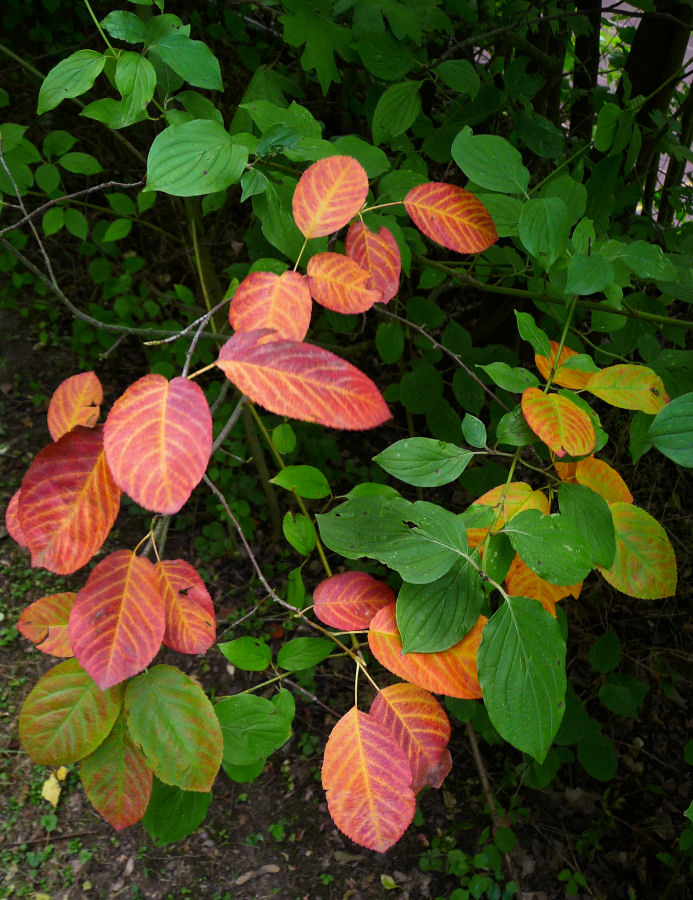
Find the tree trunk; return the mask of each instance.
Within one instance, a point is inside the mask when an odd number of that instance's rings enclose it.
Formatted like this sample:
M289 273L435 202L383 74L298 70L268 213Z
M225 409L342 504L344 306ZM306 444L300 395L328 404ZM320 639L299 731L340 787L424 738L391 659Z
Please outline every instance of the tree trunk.
M582 13L589 23L589 31L576 37L575 42L575 57L573 73L573 87L576 93L570 116L570 132L571 138L587 142L591 140L595 116L592 93L597 86L598 70L600 51L601 3L596 3L592 0L576 0L577 11Z

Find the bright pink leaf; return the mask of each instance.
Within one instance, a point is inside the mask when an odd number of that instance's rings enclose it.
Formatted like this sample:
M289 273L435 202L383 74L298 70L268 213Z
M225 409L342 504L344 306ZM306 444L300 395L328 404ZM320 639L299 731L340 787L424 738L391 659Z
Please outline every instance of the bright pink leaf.
M56 390L50 399L47 415L48 428L53 440L57 440L77 425L93 427L98 420L103 394L101 383L93 370L71 376L63 381Z
M348 229L345 249L348 257L352 258L363 269L370 273L371 278L366 286L382 291L382 297L378 302L386 303L396 295L399 289L401 270L401 256L396 240L390 231L385 226L381 227L377 233L370 230L363 221L356 221Z
M193 566L182 560L165 560L156 564L155 568L157 576L159 591L164 602L166 622L163 643L177 652L193 654L204 653L213 644L216 637L215 615L212 600L201 578Z
M354 631L367 629L372 618L378 610L396 601L394 593L388 585L363 572L351 571L331 576L320 582L313 592L314 612L321 621L330 626L345 631Z
M244 332L262 329L272 329L276 334L268 336L266 340L285 339L302 341L307 333L310 322L312 307L310 292L305 278L297 272L287 271L280 275L270 272L257 271L250 274L240 283L233 297L229 310L229 322L236 332Z
M405 209L417 227L429 238L446 248L461 253L477 253L485 250L497 240L496 228L488 211L480 200L472 193L454 185L437 182L432 182L413 187L404 198Z
M73 653L68 632L68 622L70 613L76 595L73 591L45 596L27 606L21 613L17 625L19 632L26 638L34 643L42 652L59 657L73 657Z
M18 489L11 498L5 512L5 526L11 538L21 547L27 547L27 543L24 537L18 515L18 510L20 490Z
M298 228L307 239L328 235L338 230L350 221L362 207L368 192L368 178L366 172L356 159L346 156L330 156L313 163L303 174L299 180L294 193L292 204L294 219Z
M315 254L309 261L307 267L307 279L311 295L316 302L329 309L344 314L351 314L363 312L371 308L375 302L382 300L382 291L368 289L365 284L371 280L370 273L348 256L331 252Z

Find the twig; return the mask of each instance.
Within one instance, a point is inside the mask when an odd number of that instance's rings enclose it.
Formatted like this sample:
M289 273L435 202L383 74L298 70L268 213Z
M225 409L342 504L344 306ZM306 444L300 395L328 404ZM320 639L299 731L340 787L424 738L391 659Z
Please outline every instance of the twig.
M182 372L182 377L187 377L193 354L201 336L204 332L204 328L207 322L211 321L216 312L229 302L228 299L224 299L197 320L199 324L196 332L187 351ZM190 330L191 326L187 326L186 331ZM212 320L212 327L214 328L214 324Z
M319 698L303 687L288 678L284 678L285 683L306 696L312 701L334 716L336 719L340 719L340 714L324 703Z
M211 454L215 453L223 443L227 436L242 414L244 406L248 402L248 398L244 395L242 395L227 421L217 436L212 445Z

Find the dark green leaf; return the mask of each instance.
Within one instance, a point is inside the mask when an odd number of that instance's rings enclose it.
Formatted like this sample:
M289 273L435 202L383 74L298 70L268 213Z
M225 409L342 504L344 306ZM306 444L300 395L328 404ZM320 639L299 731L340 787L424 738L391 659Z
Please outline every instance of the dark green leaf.
M648 446L653 446L674 462L685 467L693 468L693 392L679 396L668 403L654 418L645 434L644 439Z
M212 799L212 792L186 791L172 785L165 784L154 776L150 798L146 812L141 822L151 839L159 846L181 840L190 834L203 822Z
M606 673L617 667L620 661L622 653L621 648L621 644L617 636L613 630L609 630L598 638L590 649L588 656L590 664L595 671L602 673Z
M281 647L277 655L277 665L281 668L292 671L296 671L313 667L325 659L335 650L336 646L334 642L325 638L300 637L289 641Z
M563 483L559 486L558 495L560 512L584 538L590 550L594 563L609 570L613 564L616 552L616 540L612 516L607 501L588 487L578 484Z
M504 530L516 551L524 562L542 578L553 584L562 585L571 585L583 580L593 568L590 550L581 534L565 517L558 514L545 515L537 510L525 510L514 517L505 526Z
M464 470L473 457L472 453L453 444L428 438L407 438L397 442L373 458L385 471L408 484L428 487L441 486L455 480Z
M452 141L451 154L454 160L467 177L473 182L483 188L503 193L516 194L525 192L529 183L529 172L524 166L519 151L504 138L497 135L475 135L467 125Z

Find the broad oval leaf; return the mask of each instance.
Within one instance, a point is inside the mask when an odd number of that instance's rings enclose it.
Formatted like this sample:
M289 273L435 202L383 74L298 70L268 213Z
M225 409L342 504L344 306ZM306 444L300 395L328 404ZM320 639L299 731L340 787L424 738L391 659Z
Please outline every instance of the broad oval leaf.
M272 412L334 428L360 430L375 427L391 417L384 400L373 382L355 367L329 352L309 344L282 340L264 344L256 343L264 335L262 331L234 335L221 349L217 363L227 377L249 398Z
M508 594L527 597L538 600L545 609L555 618L555 611L556 603L568 596L578 597L582 587L582 581L571 585L555 585L543 579L535 572L526 565L519 555L515 556L505 577L505 584Z
M412 774L412 791L416 794L427 785L439 788L451 768L451 759L447 747L451 732L449 720L442 706L429 692L409 683L399 683L384 688L375 697L369 711L370 716L384 726L405 752Z
M101 383L93 370L71 376L63 381L53 394L49 403L47 418L48 429L54 442L78 425L93 427L98 420L103 394Z
M158 665L129 681L125 696L125 708L129 732L156 775L162 782L192 791L210 791L221 763L223 742L220 725L210 702L201 688L177 668L167 665Z
M237 694L218 701L213 708L220 725L223 738L223 763L225 770L229 767L250 766L262 763L275 750L282 746L290 738L292 716L288 716L276 705L265 698L249 694Z
M542 578L554 584L564 585L582 581L593 568L593 562L590 550L580 531L563 516L558 514L544 515L536 510L527 510L514 517L505 527L504 531L508 536L514 549L526 564Z
M266 337L267 341L283 338L302 342L307 332L310 322L312 305L309 287L304 277L297 272L286 271L279 275L272 272L257 271L249 274L239 285L232 299L229 311L229 322L236 332L242 332L260 329L270 329L275 333Z
M24 702L19 717L19 736L24 749L35 763L56 766L75 762L90 754L107 736L118 716L123 703L123 689L119 686L102 691L75 659L68 659L54 667L41 677Z
M661 378L652 370L644 366L624 364L607 367L592 375L585 387L591 393L615 407L641 411L653 415L663 409L669 399Z
M596 435L590 417L566 397L555 394L546 394L538 388L527 388L522 395L522 412L530 428L559 458L567 454L571 456L583 456L593 452L596 442Z
M321 499L330 495L331 491L329 483L321 470L313 466L303 465L285 466L269 481L293 492L300 497L308 499Z
M689 392L676 398L665 406L656 416L646 434L646 439L664 455L676 463L689 468L693 467L693 393Z
M571 368L566 363L573 357L580 356L575 351L565 345L561 350L553 379L553 383L572 390L580 390L584 388L596 370L596 365L589 371L585 371ZM548 380L550 373L555 361L559 344L551 340L551 353L549 357L535 354L535 365L544 379Z
M322 771L322 784L325 789L329 812L337 827L356 843L378 852L384 852L397 842L411 822L415 811L415 797L411 787L412 774L406 755L388 729L370 716L354 707L342 717L332 730L325 749Z
M473 458L473 453L452 443L421 437L415 437L399 440L373 458L385 471L408 484L428 487L441 486L453 481L459 477Z
M149 804L141 823L149 836L158 846L179 841L191 834L204 820L212 800L212 793L185 791L175 786L165 784L154 776Z
M353 314L363 312L371 308L375 303L383 299L381 291L367 288L365 284L371 280L370 273L348 256L331 252L326 252L313 255L307 265L307 277L310 293L314 300L326 308L344 314Z
M487 620L481 615L475 625L459 643L445 651L432 653L402 653L402 645L396 621L395 604L380 610L371 620L368 637L369 647L380 663L396 675L426 690L462 699L474 699L482 696L477 674L476 658L483 628Z
M492 529L493 533L502 529L515 515L524 510L535 509L545 514L549 512L549 500L543 492L535 490L525 482L512 482L508 485L501 485L490 490L476 500L469 509L472 510L476 507L489 507L499 515ZM467 536L470 548L476 547L483 542L489 527L475 528L467 529Z
M10 537L21 547L27 547L27 543L22 531L18 513L20 490L19 488L12 496L5 511L5 526Z
M192 565L182 560L165 560L157 563L155 567L159 593L163 601L165 616L164 644L177 652L192 654L205 653L216 639L216 627L214 607L210 596L201 577Z
M85 585L78 593L70 613L69 630L74 654L96 683L104 690L142 671L152 660L160 648L165 628L164 606L158 589L154 565L150 561L127 550L119 550L110 554L92 570Z
M69 615L76 596L75 592L64 592L45 596L32 603L22 611L17 624L18 631L26 638L34 643L38 649L47 654L59 657L73 657L68 628Z
M368 193L368 177L365 170L355 158L347 156L330 156L313 163L303 174L299 180L294 193L292 203L293 215L297 226L306 239L329 235L346 225L360 210Z
M599 571L613 587L629 596L645 599L659 599L671 596L676 592L677 572L674 550L663 527L647 511L628 503L616 502L610 504L616 535L616 556L613 566L608 570L600 567Z
M370 273L371 281L365 286L382 291L382 296L378 302L386 303L396 295L399 289L401 270L401 256L396 240L390 231L384 225L376 232L371 231L363 221L356 221L349 228L346 238L345 253L363 269Z
M411 219L423 234L442 246L460 253L479 253L496 242L497 232L489 212L475 195L458 186L439 182L430 182L412 188L404 198L404 206Z
M43 449L35 458L23 480L18 502L18 515L22 534L31 552L32 565L45 568L58 574L70 574L86 564L100 548L111 530L120 506L120 490L116 485L107 464L103 444L103 427L88 428L77 426L54 443Z
M589 547L594 564L609 568L614 563L616 548L614 525L607 501L599 494L590 488L580 484L566 484L559 485L558 492L559 509L561 513L580 533Z
M601 496L610 504L616 502L632 503L633 497L625 482L617 471L603 460L590 456L575 463L563 464L556 462L555 467L558 474L563 481L572 482L588 487Z
M77 51L61 61L49 71L41 86L39 93L37 111L39 115L54 108L65 99L79 96L91 88L106 63L106 55L87 49Z
M395 602L395 594L388 585L363 572L351 571L331 576L318 584L313 593L314 611L319 620L330 626L345 631L356 631L368 628L372 618L381 608Z
M177 513L186 502L204 474L210 457L212 442L212 419L204 393L197 384L181 376L169 381L160 374L149 374L132 384L116 402L105 422L104 441L107 461L115 481L129 496L146 509L166 514Z

